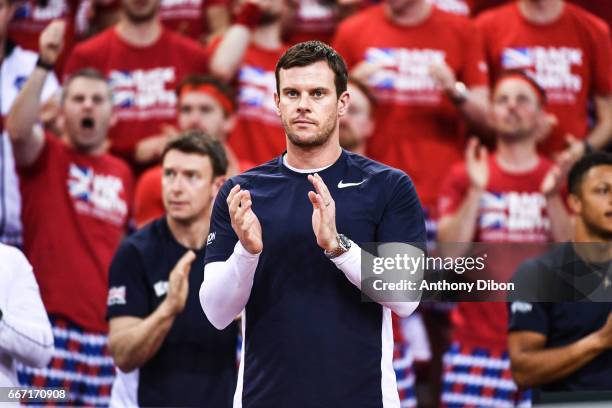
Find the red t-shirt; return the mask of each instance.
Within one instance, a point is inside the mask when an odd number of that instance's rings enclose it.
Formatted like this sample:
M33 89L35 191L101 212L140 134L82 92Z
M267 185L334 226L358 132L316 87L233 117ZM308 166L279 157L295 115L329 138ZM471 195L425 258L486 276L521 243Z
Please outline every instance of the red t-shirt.
M383 68L369 78L368 84L379 103L375 112L376 128L373 136L368 142L368 155L374 159L407 172L414 181L421 200L427 206L435 206L439 187L451 164L462 157L464 141L460 113L447 97L437 88L428 73L428 68L432 63L446 62L467 86L486 85L488 81L480 37L472 22L463 17L446 13L434 8L430 16L422 23L413 27L404 27L396 25L388 19L381 4L365 10L341 23L334 40L334 47L342 54L350 69L363 60L384 64Z
M113 93L114 106L118 121L109 131L112 152L132 162L135 146L139 141L159 133L163 124L174 124L176 116L176 99L175 88L184 76L193 73L204 73L208 70L206 53L197 42L165 29L155 43L146 47L136 47L127 43L118 36L115 27L111 28L76 46L67 61L65 72L66 77L80 68L93 67L101 71L109 80Z
M56 65L57 72L60 72L66 58L75 42L75 21L79 0L48 0L47 4L43 7L35 0L28 0L19 4L11 21L8 30L8 36L19 45L23 48L38 53L39 49L39 35L50 22L56 19L64 19L67 23L65 32L63 50L59 60Z
M106 299L108 291L108 269L114 253L127 227L132 196L132 180L130 170L124 162L110 155L94 156L78 153L51 135L46 135L45 145L39 157L32 166L19 169L22 200L22 217L24 228L24 244L26 256L33 266L47 312L63 316L89 331L107 332L106 313Z
M481 199L474 242L545 244L552 241L550 222L546 209L546 200L540 192L540 186L545 176L552 166L552 162L542 156L536 169L522 173L509 173L500 168L494 156L489 158L489 181L484 194ZM502 302L459 302L451 316L454 340L470 347L484 346L497 350L505 350L507 346L507 315L506 304ZM487 267L492 275L508 279L522 261L535 254L543 247L536 245L515 248L495 246L487 247ZM440 194L439 207L440 216L454 214L461 206L470 186L470 182L464 163L454 165L445 181ZM520 256L513 256L517 250L521 251Z
M283 46L276 50L269 50L261 48L251 43L246 51L236 77L237 101L236 123L228 139L228 144L240 161L248 161L258 164L264 163L281 154L286 148L285 134L281 121L276 112L274 101L274 94L276 90L276 84L274 72L276 63L288 47ZM218 46L220 39L211 44L212 51Z
M202 36L208 33L207 18L207 8L211 6L218 5L227 6L227 0L161 0L160 5L159 14L160 18L164 25L170 29L199 41L203 39Z
M339 21L339 17L338 10L335 4L331 2L325 4L317 0L298 0L295 13L287 26L285 37L287 44L292 45L300 42L312 40L317 40L329 43L333 36Z
M589 131L587 105L589 98L595 95L609 95L612 91L612 48L609 31L606 23L593 15L571 4L565 4L563 13L557 21L544 25L539 25L528 22L520 13L517 3L513 3L485 12L477 20L477 25L482 30L492 79L506 69L521 69L531 71L538 82L547 92L548 110L557 116L559 124L542 144L540 152L549 155L566 147L564 135L568 133L580 138L585 137Z

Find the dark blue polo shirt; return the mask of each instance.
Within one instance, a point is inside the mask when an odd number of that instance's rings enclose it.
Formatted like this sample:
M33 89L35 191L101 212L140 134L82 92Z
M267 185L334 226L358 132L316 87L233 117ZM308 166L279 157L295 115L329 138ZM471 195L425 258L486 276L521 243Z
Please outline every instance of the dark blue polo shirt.
M605 299L606 293L600 291L608 291L607 298L612 300L612 287L604 288L602 284L605 274L611 272L609 265L586 263L577 255L571 243L559 244L551 251L536 259L528 261L519 268L516 281L524 284L528 282L537 287L531 288L531 299L559 300L559 302L540 302L515 300L509 304L509 331L527 331L536 332L546 336L546 348L562 347L573 343L600 329L606 322L612 310L612 303L588 300L589 295L599 290L598 300ZM600 354L591 361L566 377L541 386L541 391L567 391L612 390L612 351L608 350ZM533 280L528 278L538 276Z
M205 263L228 260L238 239L231 226L226 199L232 187L237 184L251 192L254 212L261 223L264 249L259 259L250 296L246 306L244 364L241 401L244 408L267 407L382 407L381 365L384 324L391 324L383 316L383 307L376 303L361 302L361 293L328 258L317 244L312 227L312 207L307 194L315 189L304 174L292 171L283 164L282 156L229 180L220 191L214 206ZM358 243L377 242L425 242L425 231L423 213L413 184L405 173L344 150L339 159L330 167L319 172L336 203L336 222L338 231Z
M215 329L201 311L198 292L203 279L203 271L205 248L197 252L197 257L192 264L189 276L189 293L185 309L175 319L171 328L158 352L139 369L137 388L137 398L139 406L208 407L231 407L237 378L236 360L237 325L233 324L221 332ZM187 250L174 239L164 217L150 223L122 242L112 262L110 270L110 287L108 317L132 316L145 318L151 314L166 297L169 273Z

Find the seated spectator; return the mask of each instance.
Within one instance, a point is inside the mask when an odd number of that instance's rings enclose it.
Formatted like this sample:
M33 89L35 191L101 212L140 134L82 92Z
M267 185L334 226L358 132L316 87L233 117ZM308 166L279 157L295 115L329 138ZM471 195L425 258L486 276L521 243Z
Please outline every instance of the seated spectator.
M66 64L65 74L69 75L82 68L92 67L100 71L108 80L115 96L113 100L117 119L109 132L111 152L124 158L140 169L160 159L155 154L140 151L143 140L155 137L158 144L163 147L165 143L164 125L174 123L176 116L176 98L174 90L180 81L187 75L193 73L203 73L207 71L207 55L198 43L164 28L159 19L159 0L122 0L123 17L116 25L93 37L77 45L70 55Z
M537 153L536 146L541 131L540 127L545 118L544 106L545 94L531 78L521 72L509 72L498 80L493 91L492 104L493 122L497 130L497 148L492 156L475 138L469 141L464 162L454 166L444 184L440 199L439 242L533 243L533 251L540 249L534 244L566 240L570 234L569 219L560 196L561 174L551 161ZM506 336L507 316L505 303L460 302L452 313L453 343L444 358L443 391L441 400L442 406L469 407L475 397L484 406L529 404L530 396L510 381L510 366ZM486 253L495 263L487 266L488 275L508 280L519 261L509 247L491 246ZM469 372L469 377L459 374Z
M0 387L18 387L16 367L15 362L34 367L44 367L51 360L53 349L53 337L50 324L43 305L35 278L31 266L23 254L18 250L0 243Z
M545 302L523 301L518 299L510 304L509 336L508 340L513 378L520 386L537 387L543 391L565 391L612 390L612 279L610 275L612 255L611 247L612 237L612 155L600 152L586 155L573 166L568 176L569 204L576 217L574 241L559 246L541 257L524 263L517 273L521 275L546 274L554 279L547 283L555 287L560 279L566 282L561 273L575 277L582 277L591 280L608 301L588 301L584 297L578 302L550 302L547 298Z
M188 131L169 143L163 154L163 200L167 215L154 221L124 241L115 255L110 270L110 287L108 300L109 334L109 345L115 361L121 371L113 388L111 405L118 407L147 406L197 406L230 407L236 383L236 357L237 325L232 325L222 331L216 330L201 313L197 291L203 280L202 270L213 200L226 177L227 163L222 144L198 131Z
M237 92L237 102L236 123L229 137L229 144L239 159L261 164L281 154L285 148L285 134L274 103L275 82L274 69L277 61L287 48L281 41L282 17L286 11L285 0L273 0L266 2L259 2L255 0L240 1L241 7L235 22L224 36L211 44L211 73L227 82L234 81Z
M114 374L114 366L106 347L107 331L105 298L108 291L108 267L122 236L126 232L132 198L131 172L127 165L118 159L106 154L107 132L113 120L110 86L99 72L89 69L76 72L65 81L60 114L65 124L62 136L46 133L36 124L40 109L40 96L46 79L61 50L64 27L62 20L50 24L41 35L40 57L42 61L31 74L15 101L6 121L20 178L23 205L24 245L26 255L32 264L41 291L41 295L52 324L55 341L55 354L49 366L44 369L24 368L19 379L25 385L69 387L69 404L74 405L107 405Z
M540 151L550 157L556 157L562 162L574 163L586 150L603 148L612 138L612 76L609 69L612 64L612 48L609 28L604 21L576 6L561 0L542 1L518 0L483 13L475 20L483 35L491 76L495 80L504 70L519 69L528 71L546 92L548 101L547 110L556 116L557 124L549 136L540 145ZM588 107L591 100L593 103L596 121L590 125Z
M234 109L234 96L231 88L213 77L198 75L190 75L183 80L177 89L178 106L177 119L179 129L183 131L188 129L199 130L222 142L228 159L228 177L232 176L253 167L254 163L238 160L232 150L225 142L235 122ZM142 174L137 184L135 192L135 220L138 227L163 215L164 211L161 188L162 172L161 166L155 166ZM168 132L169 136L178 134L178 130L169 127Z
M34 52L25 50L15 43L13 39L7 36L10 21L17 7L17 3L11 0L0 0L0 49L4 51L0 53L2 86L0 94L2 102L1 113L3 117L7 115L14 99L37 63L37 56ZM0 123L0 242L10 245L22 246L22 227L20 218L21 204L18 181L13 158L12 148L9 137L4 131L4 126ZM56 76L51 73L46 82L41 97L42 101L48 101L53 94L60 88Z

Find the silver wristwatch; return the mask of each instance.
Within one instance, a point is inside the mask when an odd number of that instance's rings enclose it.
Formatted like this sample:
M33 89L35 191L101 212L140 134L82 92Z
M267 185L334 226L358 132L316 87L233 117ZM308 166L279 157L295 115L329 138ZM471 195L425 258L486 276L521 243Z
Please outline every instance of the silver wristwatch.
M332 251L324 251L325 255L330 259L335 258L349 251L351 247L352 242L349 238L342 234L337 234L336 239L339 247Z

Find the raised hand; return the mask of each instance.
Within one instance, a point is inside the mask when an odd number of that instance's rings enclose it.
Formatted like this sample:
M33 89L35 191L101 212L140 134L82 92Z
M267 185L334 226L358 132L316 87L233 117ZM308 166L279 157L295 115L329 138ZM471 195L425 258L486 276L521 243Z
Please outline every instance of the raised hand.
M454 92L456 80L456 76L452 70L447 64L443 62L429 66L428 72L438 87L448 93Z
M241 190L240 185L236 185L230 191L227 200L231 221L232 227L239 239L242 245L249 253L254 254L260 253L263 249L262 233L262 229L259 221L252 209L252 202L249 190Z
M45 63L51 65L55 64L62 50L66 25L65 21L61 20L53 20L41 33L39 37L39 52L41 60Z
M325 250L330 252L337 248L338 243L336 238L338 234L336 229L335 214L335 203L328 189L320 176L317 174L308 176L308 180L313 184L316 192L312 191L308 191L308 197L313 206L312 221L312 226L319 246Z
M568 169L585 154L586 150L585 145L583 141L579 140L571 134L567 134L565 138L567 144L567 148L556 155L555 158L556 163L560 166L562 170L566 171L570 170Z
M541 193L547 198L557 195L560 191L563 184L564 179L562 170L558 165L554 165L547 173L541 183L540 188Z
M468 141L465 156L466 169L472 186L481 190L485 189L488 183L489 179L488 154L487 148L479 144L479 142L476 138L472 138Z
M189 274L192 262L197 258L193 251L189 250L178 261L170 273L168 281L168 291L164 302L168 310L172 315L176 315L183 311L186 303L189 289Z

